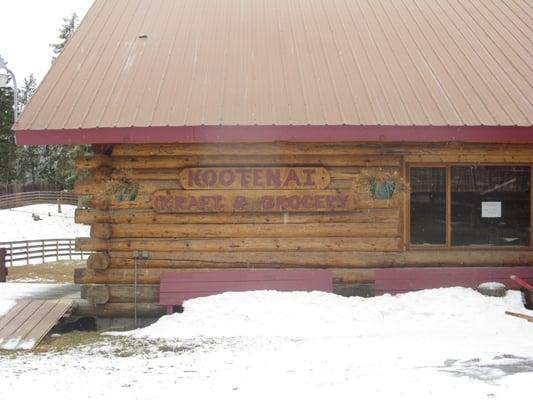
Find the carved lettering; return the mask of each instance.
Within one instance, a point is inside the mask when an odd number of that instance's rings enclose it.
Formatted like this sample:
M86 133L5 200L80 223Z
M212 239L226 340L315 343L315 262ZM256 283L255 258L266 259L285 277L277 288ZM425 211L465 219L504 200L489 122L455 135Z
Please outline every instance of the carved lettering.
M164 213L234 212L328 212L349 211L357 208L356 199L350 192L335 190L302 190L254 191L222 190L215 192L208 190L187 191L179 190L169 190L155 192L152 197L152 206L157 212Z
M181 185L186 190L206 190L229 189L235 190L242 189L255 190L280 189L287 190L310 189L324 189L328 187L330 183L330 176L328 171L322 167L267 167L245 168L234 167L236 168L188 168L181 171L179 175Z

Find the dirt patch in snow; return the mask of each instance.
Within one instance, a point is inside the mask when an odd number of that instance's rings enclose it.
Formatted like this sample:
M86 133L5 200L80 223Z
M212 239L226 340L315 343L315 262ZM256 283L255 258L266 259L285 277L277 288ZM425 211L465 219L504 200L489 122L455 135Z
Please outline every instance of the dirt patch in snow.
M28 283L73 283L74 269L78 268L82 268L86 266L86 261L60 261L59 262L49 263L38 265L22 266L9 268L7 282Z

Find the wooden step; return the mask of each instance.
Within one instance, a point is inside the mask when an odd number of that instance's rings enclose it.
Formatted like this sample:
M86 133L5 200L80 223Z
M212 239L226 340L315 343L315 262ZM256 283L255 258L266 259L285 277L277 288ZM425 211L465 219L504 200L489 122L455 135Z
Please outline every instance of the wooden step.
M20 300L7 314L0 318L0 349L7 350L32 350L42 339L73 306L73 300L63 299L57 300Z

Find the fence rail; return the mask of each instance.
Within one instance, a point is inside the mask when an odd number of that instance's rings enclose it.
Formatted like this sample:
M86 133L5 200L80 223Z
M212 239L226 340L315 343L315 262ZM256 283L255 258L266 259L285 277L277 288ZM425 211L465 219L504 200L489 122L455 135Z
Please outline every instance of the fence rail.
M72 260L76 259L83 260L87 258L91 253L75 250L75 239L44 239L42 240L35 240L8 242L0 242L0 249L3 248L6 250L5 259L5 264L10 267L17 266L50 262L64 260Z
M56 204L54 203L78 205L78 196L71 193L59 191L37 191L35 192L25 192L12 194L8 195L0 196L0 209L5 209L37 204Z

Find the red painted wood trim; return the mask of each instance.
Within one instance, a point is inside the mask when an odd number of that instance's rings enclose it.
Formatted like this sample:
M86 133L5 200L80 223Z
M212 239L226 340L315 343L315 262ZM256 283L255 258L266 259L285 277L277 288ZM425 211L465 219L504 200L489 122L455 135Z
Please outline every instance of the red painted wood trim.
M458 286L475 288L480 284L486 282L499 282L504 284L511 289L520 289L519 285L509 278L512 274L528 279L533 279L533 267L485 267L481 268L471 267L457 267L455 268L394 268L379 270L375 270L375 283L374 288L376 294L405 292L414 290L431 289Z
M268 290L291 291L311 291L315 290L327 292L333 292L332 274L330 270L312 269L300 269L296 270L240 270L184 272L165 272L160 274L160 305L178 305L189 299L223 293L230 291Z
M188 143L249 143L287 141L292 142L335 142L358 141L403 142L447 142L451 141L466 142L533 143L533 127L511 127L463 126L457 127L445 126L297 126L200 126L194 127L104 128L65 130L17 130L16 135L17 145L74 144L139 143L163 143L167 142Z

